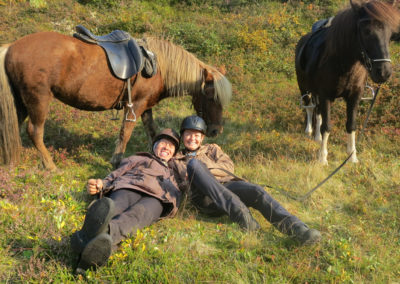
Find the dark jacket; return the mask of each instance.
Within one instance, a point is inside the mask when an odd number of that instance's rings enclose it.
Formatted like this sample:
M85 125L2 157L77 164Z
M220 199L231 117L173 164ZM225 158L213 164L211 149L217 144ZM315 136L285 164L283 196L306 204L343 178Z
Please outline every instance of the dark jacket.
M106 192L119 190L120 189L127 189L137 191L159 199L162 203L164 208L161 217L173 217L177 212L181 198L181 193L179 190L172 171L165 163L155 156L149 153L137 153L137 154L129 157L122 160L119 168L110 173L103 181L103 188Z

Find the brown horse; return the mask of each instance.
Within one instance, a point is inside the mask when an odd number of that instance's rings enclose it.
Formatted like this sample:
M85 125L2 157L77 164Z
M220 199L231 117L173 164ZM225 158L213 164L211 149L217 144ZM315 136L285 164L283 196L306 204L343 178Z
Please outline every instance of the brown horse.
M167 41L154 38L145 38L148 49L157 55L158 67L157 74L150 78L146 78L139 73L131 77L133 112L127 106L126 83L113 75L109 70L106 55L102 48L97 45L85 43L75 38L54 32L41 32L25 36L11 44L0 47L0 164L9 164L18 160L21 144L19 134L19 127L28 116L27 133L40 153L45 168L52 170L57 168L43 142L44 126L48 113L50 103L53 97L75 108L90 111L99 111L112 109L122 100L124 107L124 117L133 118L134 113L138 117L151 108L164 98L191 94L194 107L208 124L208 135L215 135L222 131L222 108L231 100L231 85L224 75L215 68L204 63L182 48ZM114 166L118 165L126 149L126 146L136 122L124 119L121 128L116 147L111 162ZM151 119L144 122L154 131Z
M350 7L340 12L328 21L326 25L302 37L296 46L296 71L298 84L307 113L307 122L306 133L311 136L312 129L315 129L315 140L322 142L319 157L320 163L327 164L327 142L331 128L330 115L331 104L336 98L343 97L347 106L347 116L346 129L348 136L347 153L352 155L350 161L357 162L355 143L356 117L359 103L369 74L374 83L383 83L391 77L392 70L389 52L389 44L391 36L399 28L400 15L398 10L392 5L376 0L360 3L354 3L350 0ZM313 121L315 127L311 126L312 116L317 117Z

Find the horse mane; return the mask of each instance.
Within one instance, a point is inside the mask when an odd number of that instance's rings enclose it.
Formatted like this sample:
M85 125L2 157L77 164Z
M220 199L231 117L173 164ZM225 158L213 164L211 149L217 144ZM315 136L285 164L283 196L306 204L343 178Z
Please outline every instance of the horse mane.
M215 68L202 62L191 53L179 46L175 45L168 41L159 39L152 37L147 37L143 39L147 44L149 49L157 55L158 67L159 65L163 80L165 89L169 96L197 95L202 93L202 85L204 80L203 76L204 68L213 75L215 94L214 99L220 103L224 107L230 102L232 93L231 89L231 85L224 75Z
M353 9L350 7L338 13L333 19L330 27L327 32L325 53L324 57L337 54L339 52L350 50L353 45L352 43L357 40L357 17L355 17ZM388 3L376 0L372 0L370 1L361 3L359 7L363 8L370 17L389 26L393 32L397 30L400 20L400 15L398 9Z

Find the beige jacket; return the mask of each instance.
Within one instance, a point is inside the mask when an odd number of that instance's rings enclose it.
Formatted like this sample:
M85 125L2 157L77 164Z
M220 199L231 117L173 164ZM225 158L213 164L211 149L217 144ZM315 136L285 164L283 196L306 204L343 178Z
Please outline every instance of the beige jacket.
M232 161L227 154L224 153L220 147L216 144L205 144L200 147L196 152L195 156L186 155L185 150L178 152L174 158L170 160L172 169L173 169L175 178L182 192L188 190L187 167L187 163L191 158L195 158L206 164L205 165L209 168L211 172L219 182L223 183L231 181L236 179L236 178L224 171L220 170L221 168L229 172L234 173L234 165Z

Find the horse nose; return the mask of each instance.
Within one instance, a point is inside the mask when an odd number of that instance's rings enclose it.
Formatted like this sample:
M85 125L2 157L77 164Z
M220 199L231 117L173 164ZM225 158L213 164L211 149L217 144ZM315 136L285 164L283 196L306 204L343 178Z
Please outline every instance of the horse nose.
M222 129L224 128L220 127L212 126L210 127L209 127L207 132L208 136L212 137L216 137L219 133L222 133Z
M372 73L371 76L372 80L376 83L382 83L387 81L390 77L392 73L392 65L389 63L391 62L386 62L382 64L380 64L374 68Z

